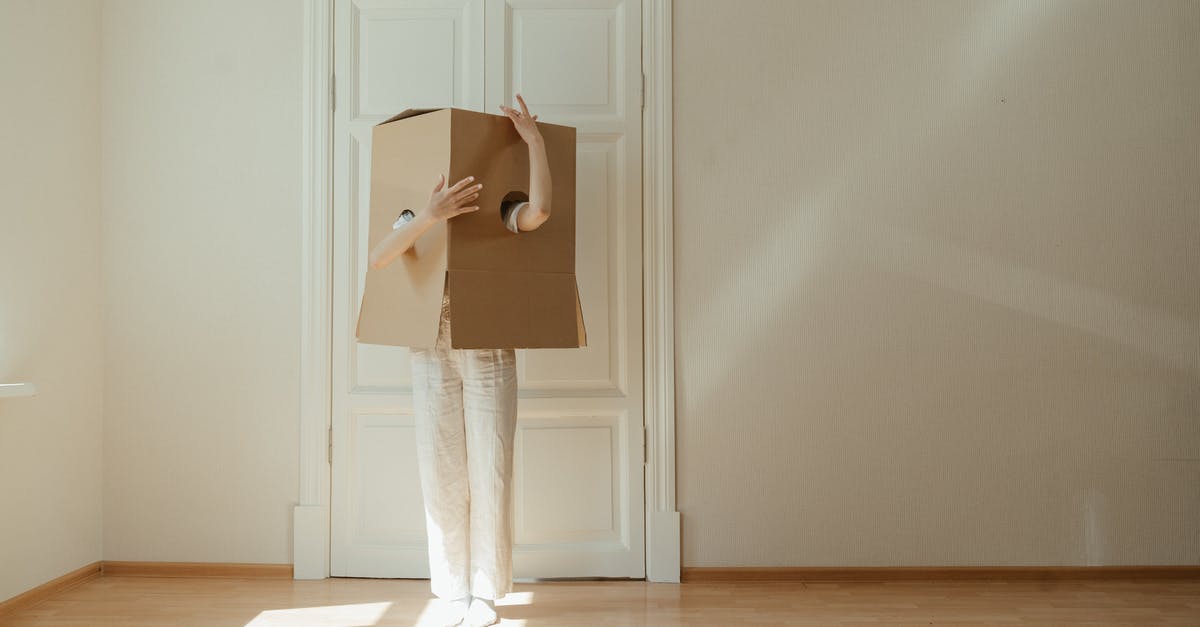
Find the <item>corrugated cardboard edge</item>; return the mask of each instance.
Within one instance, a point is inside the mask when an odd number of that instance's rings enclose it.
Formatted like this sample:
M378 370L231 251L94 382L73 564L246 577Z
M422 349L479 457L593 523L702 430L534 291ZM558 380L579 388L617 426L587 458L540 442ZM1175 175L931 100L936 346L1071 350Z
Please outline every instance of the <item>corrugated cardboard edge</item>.
M375 125L376 126L381 126L399 120L417 116L436 111L442 110L444 108L409 108Z
M576 280L575 288L576 314L579 337L579 347L582 348L587 346L587 338L580 297L578 286L578 282Z

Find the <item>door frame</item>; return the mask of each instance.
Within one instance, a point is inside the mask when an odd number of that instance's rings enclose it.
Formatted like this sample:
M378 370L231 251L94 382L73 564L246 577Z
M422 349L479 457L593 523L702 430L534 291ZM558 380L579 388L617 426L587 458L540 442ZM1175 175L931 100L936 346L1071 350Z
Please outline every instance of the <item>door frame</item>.
M330 576L332 369L331 319L332 256L333 0L304 0L302 103L301 270L299 490L293 513L293 575L295 579L322 579ZM679 583L681 562L681 521L676 506L674 372L673 274L672 0L642 0L643 150L643 366L646 461L644 477L646 561L646 581Z

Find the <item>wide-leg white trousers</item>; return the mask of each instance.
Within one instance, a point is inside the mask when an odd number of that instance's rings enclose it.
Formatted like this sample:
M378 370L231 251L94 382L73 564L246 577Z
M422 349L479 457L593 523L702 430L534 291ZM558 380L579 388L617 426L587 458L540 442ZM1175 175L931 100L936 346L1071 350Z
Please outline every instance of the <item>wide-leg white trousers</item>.
M432 593L443 599L456 599L469 595L498 600L512 590L512 470L517 408L517 386L514 349L451 349L448 300L444 300L437 342L434 349L411 349L416 445L426 518Z

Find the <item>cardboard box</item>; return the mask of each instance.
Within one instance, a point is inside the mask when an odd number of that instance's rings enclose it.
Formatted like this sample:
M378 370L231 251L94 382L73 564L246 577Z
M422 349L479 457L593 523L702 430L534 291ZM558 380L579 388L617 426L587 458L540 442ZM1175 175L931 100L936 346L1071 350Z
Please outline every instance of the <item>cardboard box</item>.
M439 173L446 175L447 186L471 175L484 186L475 202L480 210L454 217L431 228L405 253L383 269L368 268L355 336L361 343L433 348L437 335L444 290L450 294L452 348L569 348L586 346L586 335L575 275L575 183L576 131L573 127L537 122L545 143L552 181L551 217L536 230L514 234L504 226L499 212L502 200L529 197L529 151L508 117L454 108L406 110L372 128L369 247L374 247L389 234L401 210L423 211Z

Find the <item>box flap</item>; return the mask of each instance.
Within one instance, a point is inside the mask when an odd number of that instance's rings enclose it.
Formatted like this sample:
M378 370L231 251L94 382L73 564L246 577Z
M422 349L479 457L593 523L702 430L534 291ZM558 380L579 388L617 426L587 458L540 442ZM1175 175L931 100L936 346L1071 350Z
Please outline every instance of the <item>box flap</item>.
M583 345L583 324L574 275L565 273L496 272L467 270L449 270L447 289L450 295L451 338L453 348L489 349L494 348L576 348Z
M435 345L440 317L440 311L445 282L445 237L441 234L432 234L428 247L406 253L387 267L379 269L368 269L354 337L358 342L368 344L431 348Z
M444 108L413 108L407 109L377 124L376 126L381 126L396 121L444 109Z

